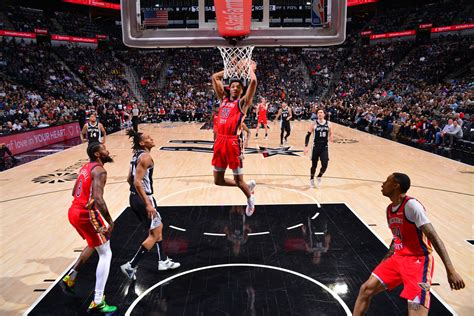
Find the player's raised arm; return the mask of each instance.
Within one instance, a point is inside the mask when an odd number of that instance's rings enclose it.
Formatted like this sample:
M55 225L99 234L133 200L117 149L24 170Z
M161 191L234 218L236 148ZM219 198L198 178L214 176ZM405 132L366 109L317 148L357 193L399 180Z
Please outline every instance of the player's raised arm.
M215 91L218 98L220 100L224 97L225 93L224 88L222 81L224 74L224 70L221 71L216 73L215 72L212 76L212 83L214 91Z
M254 96L256 91L257 83L257 78L255 72L256 67L256 63L252 61L251 65L250 66L250 82L247 89L246 93L242 98L242 103L241 108L242 106L242 110L245 114L248 110L248 109L252 104Z

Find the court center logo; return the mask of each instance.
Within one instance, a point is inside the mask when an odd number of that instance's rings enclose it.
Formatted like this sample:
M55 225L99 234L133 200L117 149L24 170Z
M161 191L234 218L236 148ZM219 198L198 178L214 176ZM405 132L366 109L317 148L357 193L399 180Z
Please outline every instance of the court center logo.
M214 143L213 141L197 140L170 140L169 143L181 144L185 144L200 145L202 146L166 146L160 147L160 150L169 151L199 152L204 153L213 153L213 147ZM279 147L275 148L259 146L258 148L245 148L245 155L252 154L261 154L265 158L271 157L276 155L301 156L297 153L302 153L304 150L292 150L290 146Z
M358 140L346 138L336 138L335 140L334 138L334 143L350 144L354 143L358 143Z
M77 178L77 170L90 160L86 159L82 159L77 162L65 168L60 169L56 169L54 172L41 176L32 179L32 182L37 183L43 184L48 183L48 184L61 183L71 181L75 181Z

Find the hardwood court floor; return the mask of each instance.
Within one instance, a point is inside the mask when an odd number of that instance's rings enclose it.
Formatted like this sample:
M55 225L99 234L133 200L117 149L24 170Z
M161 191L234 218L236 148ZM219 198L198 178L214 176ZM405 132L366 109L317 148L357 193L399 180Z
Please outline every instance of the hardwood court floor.
M310 189L308 184L310 161L306 158L287 154L283 151L265 158L258 154L246 154L244 166L247 179L257 179L256 204L314 203L314 199L322 203L344 202L366 222L387 244L391 238L384 212L389 200L380 194L381 183L392 171L406 172L412 178L412 187L408 194L419 199L427 209L429 217L443 240L456 267L466 281L467 289L456 293L449 289L441 259L436 255L434 283L440 283L434 290L461 315L473 314L472 299L474 293L473 248L466 240L472 238L474 199L474 168L451 160L338 125L334 125L336 143L330 145L330 163L321 189ZM1 209L0 230L0 314L17 314L26 310L42 293L33 290L45 290L71 264L85 244L67 221L67 210L70 205L74 174L86 159L84 144L7 171L0 174ZM205 152L159 151L160 146L190 146L186 144L169 143L170 140L213 140L211 131L201 130L199 124L163 123L159 125L141 125L140 130L151 133L157 146L152 153L155 160L155 196L161 205L175 206L184 205L233 205L244 204L245 200L238 189L217 187L212 184L211 154ZM128 187L126 180L131 153L130 145L123 131L107 138L107 147L115 159L115 163L107 165L108 175L105 197L113 217L117 217L128 204ZM301 151L308 122L294 122L288 144ZM271 124L270 140L251 139L249 147L263 146L277 148L279 141L279 126ZM197 144L191 146L207 148L211 146Z
M125 277L119 267L130 258L146 234L146 229L140 224L133 211L128 207L115 221L116 225L111 238L111 244L113 255L106 293L108 304L118 304L118 310L113 316L130 315L233 315L270 315L350 315L350 309L355 303L360 286L386 253L386 248L360 219L344 204L308 204L260 205L258 216L246 217L244 206L195 206L161 207L160 214L166 221L163 246L168 256L181 263L181 268L169 271L157 271L157 252L153 250L145 256L138 266L136 280L132 281ZM46 314L80 316L85 315L93 294L98 256L93 256L82 268L75 289L75 295L65 295L59 283L54 286L29 313L33 316ZM391 292L386 292L374 298L368 316L389 316L406 314L408 304L399 298L401 287ZM449 316L453 314L435 297L431 297L431 315Z

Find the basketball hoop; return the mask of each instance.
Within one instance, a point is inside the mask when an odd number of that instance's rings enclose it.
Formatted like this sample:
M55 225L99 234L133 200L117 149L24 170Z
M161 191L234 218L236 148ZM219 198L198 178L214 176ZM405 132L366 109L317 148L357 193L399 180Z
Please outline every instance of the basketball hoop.
M223 59L224 67L224 80L231 80L235 79L243 81L245 86L250 77L251 71L250 67L252 62L252 53L255 46L249 46L237 47L218 47L219 50Z

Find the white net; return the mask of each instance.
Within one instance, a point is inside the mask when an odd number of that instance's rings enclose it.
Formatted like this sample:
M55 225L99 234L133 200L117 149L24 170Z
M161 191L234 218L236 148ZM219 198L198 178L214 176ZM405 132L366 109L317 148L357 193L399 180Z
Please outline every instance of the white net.
M250 77L250 67L252 60L252 53L255 46L246 46L244 47L218 47L224 62L224 79L235 79L248 80Z

